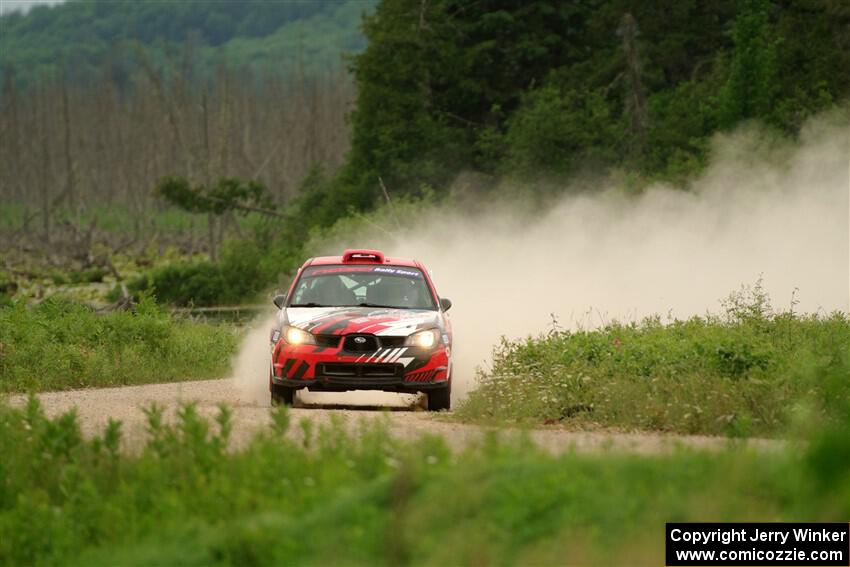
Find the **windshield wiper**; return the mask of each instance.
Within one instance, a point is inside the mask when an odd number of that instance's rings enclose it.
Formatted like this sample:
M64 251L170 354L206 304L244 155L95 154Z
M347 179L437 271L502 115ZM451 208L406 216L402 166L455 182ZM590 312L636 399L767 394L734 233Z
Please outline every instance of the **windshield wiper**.
M294 308L303 307L327 307L327 306L313 302L307 302L309 303L297 304L292 304L288 306L291 307L296 307Z
M405 307L392 306L365 302L362 302L357 305L363 307L386 308L389 309L405 309Z

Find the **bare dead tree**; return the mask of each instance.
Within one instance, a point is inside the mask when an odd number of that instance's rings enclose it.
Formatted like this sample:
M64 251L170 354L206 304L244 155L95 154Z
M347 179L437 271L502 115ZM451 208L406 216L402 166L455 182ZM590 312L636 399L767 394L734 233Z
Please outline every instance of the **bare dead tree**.
M41 200L42 222L45 243L48 247L51 242L51 224L50 224L52 209L50 198L51 192L50 186L51 182L50 175L52 163L50 151L48 121L48 113L44 110L40 115L40 119L38 125L40 134L38 137L41 150L41 165L39 179L39 184ZM39 99L42 100L42 109L46 110L47 105L45 99L45 94L43 91L39 93ZM37 119L39 115L34 113Z
M25 92L12 92L6 81L0 97L0 194L4 204L19 204L22 210L38 211L38 228L28 246L54 247L71 233L60 221L70 216L81 229L77 212L109 208L127 211L136 248L149 245L155 230L152 220L166 206L152 197L151 190L163 176L182 176L204 185L223 177L257 179L267 186L278 206L292 198L300 181L317 162L330 170L341 164L350 144L345 117L355 97L349 77L340 68L324 76L301 76L270 71L261 76L250 76L222 65L212 77L192 79L192 53L184 53L181 60L155 64L144 52L138 53L141 72L130 80L118 79L105 64L97 81L77 85L62 73L46 78ZM209 239L198 237L209 223L195 222L185 227L185 250L209 252ZM0 227L0 246L11 236ZM98 227L93 236L101 239L104 230ZM231 231L236 227L232 219L225 222ZM116 247L124 237L113 239Z
M7 118L4 122L0 141L3 147L7 148L8 155L4 161L9 171L9 178L4 180L4 185L7 185L7 190L12 198L20 198L22 185L21 172L21 150L19 110L19 98L16 86L15 69L10 64L5 71L5 76L3 98L3 105L7 112Z
M63 137L63 154L65 169L65 177L64 198L66 198L70 209L74 215L79 213L76 191L74 165L71 152L71 148L72 140L71 135L72 129L67 80L67 74L64 70L61 75L60 88L62 111Z

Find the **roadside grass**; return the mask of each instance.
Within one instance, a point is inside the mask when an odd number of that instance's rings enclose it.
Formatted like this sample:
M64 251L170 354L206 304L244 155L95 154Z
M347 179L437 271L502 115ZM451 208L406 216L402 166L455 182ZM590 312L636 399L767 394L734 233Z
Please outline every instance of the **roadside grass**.
M774 436L787 432L790 427L811 427L813 421L829 419L836 399L850 398L850 379L828 385L812 378L817 372L846 365L850 343L850 320L846 314L800 315L790 312L774 313L760 283L730 295L724 303L726 313L664 323L657 316L632 324L611 323L598 330L571 331L555 330L546 335L514 341L503 340L495 349L492 369L479 374L479 386L459 408L457 418L473 421L528 423L562 423L578 426L604 426L694 434L751 435Z
M0 564L171 565L297 565L342 564L365 565L659 564L663 561L664 521L845 521L850 513L850 429L847 424L816 437L812 444L759 453L734 446L715 452L677 451L667 455L643 456L611 453L550 455L527 442L499 440L495 434L454 454L440 437L426 437L413 441L393 438L384 422L363 423L354 430L337 421L315 428L303 419L299 438L286 436L290 415L283 409L272 410L273 426L240 450L228 450L231 411L223 406L213 423L199 416L192 405L182 406L176 422L166 421L161 408L147 408L149 439L141 452L122 451L120 423L112 422L94 440L83 439L74 413L46 419L35 397L23 409L0 406Z
M143 298L133 312L117 311L101 315L85 305L60 299L49 299L30 309L21 301L0 308L0 392L45 391L222 377L228 372L231 358L236 352L238 336L228 327L199 324L173 318L163 311L149 298Z

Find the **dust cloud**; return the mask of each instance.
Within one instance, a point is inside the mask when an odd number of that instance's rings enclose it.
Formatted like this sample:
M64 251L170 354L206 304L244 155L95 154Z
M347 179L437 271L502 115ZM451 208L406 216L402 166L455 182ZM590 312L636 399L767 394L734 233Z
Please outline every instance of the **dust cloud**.
M255 404L270 404L270 396L268 383L270 364L270 331L276 320L275 308L270 305L269 312L258 317L246 331L243 338L237 355L233 362L233 374L232 379L238 390L243 401Z
M474 386L475 368L484 365L500 337L517 338L550 330L554 317L561 328L594 327L612 320L633 321L652 314L679 317L720 311L719 300L744 285L761 279L777 310L790 308L793 294L798 312L850 311L850 131L845 116L840 120L820 118L804 127L797 144L777 143L751 127L715 139L711 163L687 191L660 185L630 197L612 183L593 192L569 193L542 214L512 202L481 203L475 211L439 207L402 223L404 228L388 237L384 231L338 238L332 244L340 250L346 247L377 247L392 255L415 257L431 269L440 294L453 300L451 315L455 339L454 396L456 400ZM267 376L266 358L261 356L260 375ZM267 325L263 331L262 349L267 350Z
M454 302L450 312L455 336L455 390L460 396L474 386L475 367L485 364L499 337L517 338L551 329L553 314L562 328L597 326L611 320L632 321L653 314L682 317L720 311L719 300L744 284L753 284L760 276L777 309L789 309L795 288L798 312L849 311L850 279L850 148L847 123L838 124L809 123L796 147L766 147L760 132L742 130L716 140L711 164L688 192L659 185L634 198L612 188L591 194L567 196L543 214L531 215L516 212L522 208L501 203L484 206L478 212L440 210L390 243L382 243L390 255L414 256L431 269L440 294Z

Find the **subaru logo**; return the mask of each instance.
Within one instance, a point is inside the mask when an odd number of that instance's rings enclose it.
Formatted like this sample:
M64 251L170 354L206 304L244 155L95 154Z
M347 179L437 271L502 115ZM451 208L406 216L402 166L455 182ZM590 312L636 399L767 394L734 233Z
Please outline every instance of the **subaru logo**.
M354 342L359 344L363 344L366 343L366 338L364 337L359 336L354 338Z

